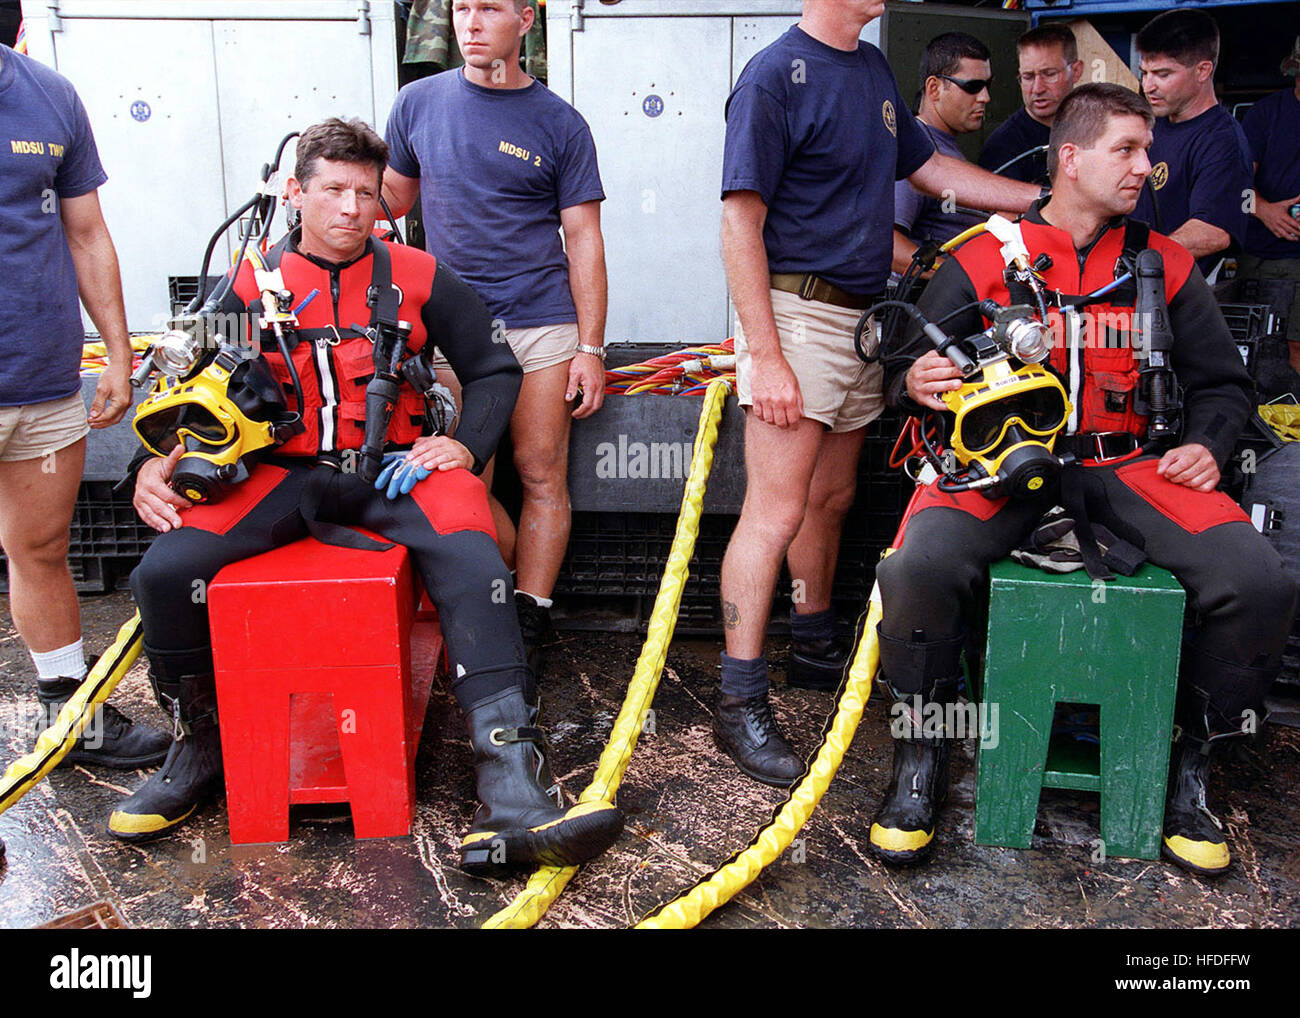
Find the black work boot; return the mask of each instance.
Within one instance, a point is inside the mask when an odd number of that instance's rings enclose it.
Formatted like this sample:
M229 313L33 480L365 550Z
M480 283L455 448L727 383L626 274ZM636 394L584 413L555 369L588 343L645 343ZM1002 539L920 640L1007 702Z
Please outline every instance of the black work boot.
M552 638L554 632L549 609L536 603L531 596L520 592L515 592L515 606L527 664L536 682L540 681L545 660L543 648Z
M63 767L79 764L90 766L96 765L126 770L155 765L164 759L171 741L167 733L147 725L134 723L109 703L97 709L96 714L84 729L82 736L58 766ZM61 678L38 683L38 698L41 708L36 726L38 736L56 720L62 706L73 696L83 680Z
M792 640L789 661L787 667L787 684L793 687L824 691L835 691L839 686L852 651L852 643L847 637L836 635L828 638L809 641Z
M1205 877L1225 873L1231 862L1224 826L1207 800L1211 757L1218 744L1255 732L1265 715L1264 698L1280 668L1280 662L1267 667L1248 666L1223 659L1190 644L1185 648L1180 667L1176 708L1177 732L1171 760L1161 852L1178 866Z
M108 828L112 835L126 842L142 842L165 835L185 821L207 798L221 790L223 771L213 675L184 676L175 683L154 679L155 690L161 706L170 709L174 723L174 739L162 767L131 795L122 801L110 816Z
M474 873L524 865L576 866L599 855L615 841L623 828L623 815L614 805L603 801L580 803L566 810L558 808L543 789L539 777L545 761L543 733L529 724L529 708L520 689L513 687L483 699L469 708L466 718L475 761L477 795L481 804L461 845L462 868Z
M728 754L744 774L761 782L776 787L790 787L804 773L805 765L778 729L771 710L769 696L767 692L747 699L720 693L714 716L713 730L716 741Z
M1170 771L1169 794L1166 804L1162 845L1162 853L1179 866L1203 876L1215 876L1227 871L1231 861L1224 826L1207 801L1212 742L1193 737L1184 732L1174 748Z

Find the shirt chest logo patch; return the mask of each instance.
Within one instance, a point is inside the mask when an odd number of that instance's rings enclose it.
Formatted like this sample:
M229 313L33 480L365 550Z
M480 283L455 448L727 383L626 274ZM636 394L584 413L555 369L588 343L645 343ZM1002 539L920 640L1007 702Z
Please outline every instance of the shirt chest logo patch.
M64 153L64 146L59 143L12 139L10 143L12 153L43 156L47 154L61 159Z
M498 152L504 154L518 158L537 167L541 167L541 156L533 153L528 149L503 140L498 145Z
M882 106L882 115L885 126L893 136L897 136L897 124L895 110L890 100L885 100Z
M1167 163L1163 161L1153 167L1150 177L1150 183L1153 189L1157 191L1161 190L1168 181L1169 171Z

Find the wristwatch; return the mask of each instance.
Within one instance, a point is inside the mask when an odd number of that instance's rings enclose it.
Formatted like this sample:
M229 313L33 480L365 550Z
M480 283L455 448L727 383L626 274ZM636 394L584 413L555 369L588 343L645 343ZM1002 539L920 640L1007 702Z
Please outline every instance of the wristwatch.
M578 352L595 356L603 362L605 361L607 352L604 346L585 345L580 343L576 348Z

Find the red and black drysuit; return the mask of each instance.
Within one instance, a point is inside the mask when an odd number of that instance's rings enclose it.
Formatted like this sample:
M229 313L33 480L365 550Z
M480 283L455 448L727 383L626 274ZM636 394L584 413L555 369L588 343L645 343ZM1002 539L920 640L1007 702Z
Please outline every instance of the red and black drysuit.
M1192 620L1179 679L1184 721L1217 734L1238 730L1248 708L1262 718L1264 694L1278 671L1294 608L1297 586L1278 555L1224 492L1201 493L1156 475L1159 456L1137 451L1108 460L1085 458L1037 497L989 499L979 492L944 494L934 484L918 492L892 555L877 568L884 609L880 628L882 674L899 698L952 699L963 642L963 618L974 611L987 580L988 567L1017 547L1053 503L1082 503L1087 517L1142 550L1150 561L1171 571L1188 591ZM1183 428L1176 444L1204 444L1222 469L1251 410L1251 382L1208 285L1184 248L1152 231L1147 244L1163 256L1173 346L1172 365L1184 392ZM1083 307L1084 331L1073 351L1055 343L1049 361L1069 391L1070 356L1083 376L1078 398L1076 449L1097 448L1089 434L1118 431L1146 439L1146 420L1133 409L1139 373L1128 328L1135 290L1123 286L1104 302ZM1086 249L1077 252L1069 234L1046 223L1035 207L1020 224L1031 258L1047 253L1052 263L1042 273L1048 288L1068 297L1090 294L1118 278L1117 263L1125 247L1126 220L1114 219ZM917 307L932 322L979 298L1010 304L999 242L987 232L962 246L937 272ZM933 347L915 326L886 380L887 397L915 413L920 410L905 394L905 375L911 361ZM945 332L960 337L974 335L990 324L975 307L945 323Z
M130 580L142 616L145 646L157 678L168 684L199 675L210 688L213 669L206 604L193 596L196 581L209 582L223 566L341 524L356 524L406 547L435 606L457 677L452 687L463 707L528 681L512 598L512 582L498 549L484 484L478 477L508 424L523 374L507 343L493 342L490 315L480 300L453 272L422 251L371 239L361 257L338 265L300 252L295 231L267 254L268 265L278 264L295 307L319 291L301 310L291 354L303 387L305 431L261 458L249 477L221 501L179 511L184 526L158 536ZM396 318L413 325L407 348L413 353L432 342L446 355L463 387L462 412L455 438L474 455L474 470L434 471L408 494L391 500L360 477L337 466L340 452L360 449L364 437L365 387L374 372L372 344L359 330L374 321L380 279L391 277ZM389 450L407 448L425 430L424 398L405 384L387 432ZM219 310L236 313L261 307L252 267L245 262ZM263 338L261 351L294 407L296 400L279 347ZM267 605L268 611L309 612L310 605ZM389 272L379 271L386 256Z

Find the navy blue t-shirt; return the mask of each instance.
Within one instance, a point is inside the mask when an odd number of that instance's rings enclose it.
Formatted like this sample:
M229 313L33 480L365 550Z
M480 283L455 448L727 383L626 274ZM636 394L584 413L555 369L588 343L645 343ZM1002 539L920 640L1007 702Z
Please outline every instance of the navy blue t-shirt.
M935 146L902 100L891 70L879 50L862 41L856 51L841 51L814 39L795 26L748 61L727 103L722 192L755 190L767 206L764 239L771 273L812 273L851 293L870 294L883 290L892 264L893 182L911 174L931 157Z
M991 133L984 143L978 158L978 166L1016 180L1043 185L1049 183L1046 151L1020 159L1003 170L998 169L1017 156L1039 146L1049 144L1050 127L1034 119L1022 106Z
M1245 237L1247 213L1243 211L1253 179L1248 145L1241 127L1224 106L1217 105L1189 120L1174 124L1166 118L1156 118L1153 140L1148 156L1153 169L1132 216L1169 235L1193 218L1224 229L1238 243ZM1198 260L1203 272L1209 272L1222 256L1222 252ZM1157 203L1153 207L1152 191Z
M894 185L894 225L918 245L926 241L946 242L970 227L986 221L987 215L964 211L952 206L945 210L945 201L919 192L908 180L899 180ZM923 121L918 120L933 142L938 152L965 162L965 158L953 136Z
M86 112L70 82L44 65L0 45L0 405L23 405L63 398L79 391L81 354L85 335L80 312L76 273L59 213L58 200L78 197L95 190L107 179L100 162Z
M576 311L569 285L568 264L559 233L561 209L604 198L591 131L581 114L537 81L519 90L487 89L468 82L458 68L407 85L399 91L385 130L393 170L419 180L427 250L454 270L510 329L576 322Z
M1252 161L1259 164L1254 179L1258 199L1274 202L1290 199L1300 194L1300 102L1292 87L1269 96L1252 106L1245 117L1243 129L1251 150ZM1248 220L1244 249L1251 254L1268 259L1300 258L1300 241L1286 241L1278 238L1253 215Z

